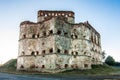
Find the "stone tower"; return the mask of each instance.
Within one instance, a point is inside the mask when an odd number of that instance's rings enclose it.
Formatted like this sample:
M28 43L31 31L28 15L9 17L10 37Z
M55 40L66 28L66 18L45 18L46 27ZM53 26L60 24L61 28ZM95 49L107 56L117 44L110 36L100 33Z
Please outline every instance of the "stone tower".
M19 50L17 64L17 70L37 71L48 72L58 72L71 69L91 69L91 65L94 64L102 64L102 60L100 34L87 22L89 21L82 23L75 23L74 20L74 12L70 11L51 11L39 10L38 13L37 23L31 22L32 21L27 21L21 22L20 27L19 46Z

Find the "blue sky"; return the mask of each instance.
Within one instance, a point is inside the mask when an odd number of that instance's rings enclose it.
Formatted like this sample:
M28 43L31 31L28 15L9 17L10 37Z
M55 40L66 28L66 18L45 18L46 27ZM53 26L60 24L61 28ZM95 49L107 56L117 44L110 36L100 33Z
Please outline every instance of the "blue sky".
M37 11L41 9L44 10L71 10L75 12L75 19L76 23L83 22L88 20L89 22L101 35L102 49L106 51L107 55L110 55L114 57L116 61L120 61L120 47L119 43L120 39L120 0L0 0L0 63L3 63L12 58L16 58L18 54L18 48L19 30L19 26L20 22L25 21L23 20L28 20L36 22L37 20Z

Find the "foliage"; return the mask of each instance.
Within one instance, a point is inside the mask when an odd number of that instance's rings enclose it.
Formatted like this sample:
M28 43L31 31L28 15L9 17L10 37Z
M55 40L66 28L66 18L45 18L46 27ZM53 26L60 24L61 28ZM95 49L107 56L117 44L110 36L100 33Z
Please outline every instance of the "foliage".
M105 55L106 55L105 51L102 51L102 58L105 59Z
M114 66L115 65L115 61L112 56L108 56L105 61L105 63L111 66Z

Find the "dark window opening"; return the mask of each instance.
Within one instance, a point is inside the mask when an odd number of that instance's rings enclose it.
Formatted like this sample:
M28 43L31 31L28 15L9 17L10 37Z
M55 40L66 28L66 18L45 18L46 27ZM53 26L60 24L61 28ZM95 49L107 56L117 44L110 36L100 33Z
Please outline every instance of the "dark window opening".
M72 66L71 64L71 68L74 68L73 64Z
M25 52L22 52L22 55L25 55Z
M42 68L45 68L45 65L42 65Z
M57 52L60 53L60 49L57 49Z
M49 35L53 34L53 30L50 30L49 34L51 34Z
M44 36L46 36L46 32L44 30L43 35Z
M35 38L35 34L34 35L33 33L32 38Z
M63 67L67 68L68 66L68 64L64 64L66 65Z
M58 30L57 34L60 35L61 33L62 32Z
M45 50L43 50L42 53L45 54Z
M65 32L64 35L67 36L68 34L69 33Z
M74 58L76 58L76 55L74 55Z
M67 54L68 54L68 50L65 50L64 53Z
M35 55L35 52L32 52L31 55Z
M35 65L31 65L30 68L35 68Z
M52 47L49 51L51 54L53 52L53 48Z
M37 38L39 38L39 34L37 34Z
M21 64L20 68L24 68L23 64L22 66Z
M78 55L78 52L76 52L76 55Z
M40 52L36 51L36 54L39 55L39 53Z
M75 35L75 39L79 38L77 37L79 36Z
M26 35L24 33L23 38L26 38Z
M38 68L38 66L35 67Z
M71 38L73 38L73 35L71 35Z
M83 53L86 55L86 52Z
M84 67L87 68L88 66L88 64L84 64Z
M74 53L75 52L71 52L72 56Z
M44 45L44 42L41 44Z

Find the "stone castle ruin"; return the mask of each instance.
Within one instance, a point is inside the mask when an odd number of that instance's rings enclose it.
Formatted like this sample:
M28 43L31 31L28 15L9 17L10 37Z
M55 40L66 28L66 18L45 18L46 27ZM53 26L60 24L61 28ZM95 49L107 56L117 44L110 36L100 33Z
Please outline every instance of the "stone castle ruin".
M29 21L27 21L21 22L20 26L19 43L19 47L17 63L17 70L35 71L46 72L58 72L66 70L77 69L91 69L91 65L94 64L102 64L102 58L101 45L100 34L90 25L88 21L83 23L75 23L74 18L74 12L70 11L52 11L40 10L39 12L38 10L37 23Z

